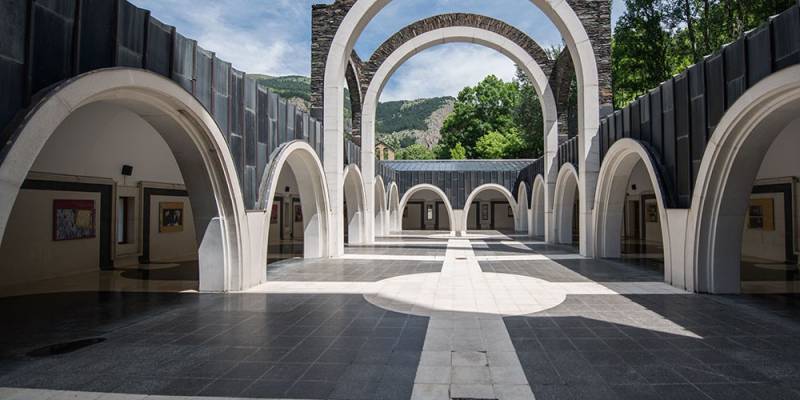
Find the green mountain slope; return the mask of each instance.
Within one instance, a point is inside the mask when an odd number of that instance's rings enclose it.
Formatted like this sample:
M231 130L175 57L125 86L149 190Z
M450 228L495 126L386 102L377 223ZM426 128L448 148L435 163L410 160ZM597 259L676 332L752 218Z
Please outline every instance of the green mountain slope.
M441 127L441 121L452 111L453 97L441 97L437 98L396 101L378 103L376 129L380 140L393 147L405 147L414 143L420 143L430 147L438 141L438 131ZM302 76L281 76L259 75L249 75L253 77L261 84L306 110L310 109L310 78ZM349 93L345 89L345 117L349 118L351 114L349 98Z

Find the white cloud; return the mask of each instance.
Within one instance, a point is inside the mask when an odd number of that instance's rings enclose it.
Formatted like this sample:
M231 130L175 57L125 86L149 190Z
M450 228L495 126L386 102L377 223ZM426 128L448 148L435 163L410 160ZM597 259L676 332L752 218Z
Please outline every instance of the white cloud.
M208 1L186 0L132 0L136 5L151 10L153 15L165 22L176 26L179 32L198 41L203 48L215 52L219 58L232 62L235 68L251 73L263 73L275 75L297 74L308 75L310 66L309 42L310 38L310 1L286 0L255 1L249 0L226 0Z
M448 44L429 49L416 55L399 68L390 80L381 97L381 101L391 101L446 96L456 96L465 86L473 86L490 74L507 81L513 80L516 70L515 64L505 56L493 50L478 45L468 44Z

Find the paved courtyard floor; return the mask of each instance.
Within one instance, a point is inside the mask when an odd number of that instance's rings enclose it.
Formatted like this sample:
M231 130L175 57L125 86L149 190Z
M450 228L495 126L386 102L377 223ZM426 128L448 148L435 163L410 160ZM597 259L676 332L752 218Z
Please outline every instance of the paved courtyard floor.
M382 238L372 246L349 246L344 257L330 260L284 260L268 266L268 282L245 293L222 294L106 292L53 293L0 298L0 398L39 399L137 399L170 396L212 396L242 398L345 399L800 399L800 297L793 295L747 296L708 296L685 293L661 282L661 273L651 266L583 259L568 248L547 245L524 237L482 233L462 238L418 233ZM47 345L97 337L96 343L42 349Z

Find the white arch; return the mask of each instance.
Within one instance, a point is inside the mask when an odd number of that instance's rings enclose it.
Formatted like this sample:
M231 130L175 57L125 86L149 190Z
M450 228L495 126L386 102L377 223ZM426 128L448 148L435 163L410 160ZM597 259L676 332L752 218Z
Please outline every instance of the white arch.
M537 175L534 179L532 192L531 221L530 227L532 236L537 237L544 237L546 241L550 241L550 235L548 232L547 227L551 225L549 216L551 216L553 212L546 212L545 187L544 179L542 175Z
M374 185L374 231L375 235L386 235L387 231L386 227L388 215L385 186L383 179L380 175L375 177L373 187Z
M766 153L773 141L789 123L800 116L800 66L792 66L770 75L745 92L725 114L710 138L701 163L694 190L687 223L685 260L687 268L685 279L685 288L699 292L722 293L736 293L740 291L741 244L744 221L752 187Z
M258 270L250 264L248 248L250 241L243 198L238 181L235 165L223 134L207 111L192 95L170 80L145 70L122 68L114 68L90 72L68 80L58 85L29 110L23 122L12 135L13 141L3 147L6 154L0 165L0 240L5 231L13 205L21 186L38 155L50 137L71 114L83 106L98 102L114 103L137 114L155 128L168 144L179 166L189 193L199 242L200 289L217 291L240 290L260 283Z
M402 209L400 206L400 199L398 185L394 181L390 183L389 190L388 206L389 214L389 231L392 232L402 230Z
M600 108L599 99L599 82L596 58L588 35L580 19L567 1L531 0L532 4L540 9L558 29L573 59L578 83L578 135L580 173L581 226L589 224L594 191L599 164L598 136ZM343 124L344 114L343 93L345 73L350 55L361 33L369 23L391 0L356 0L342 21L332 41L326 60L324 81L325 165L334 204L342 197L339 169L343 162ZM556 175L557 166L555 162L557 143L548 143L545 149L545 161L546 181L549 187ZM362 135L363 148L362 160L372 160L374 156L374 135ZM374 167L368 162L363 166L368 176L372 177ZM588 229L581 232L583 242L588 244ZM333 209L335 215L341 214L341 209ZM551 136L547 130L546 137Z
M561 168L559 172L555 187L555 199L553 211L555 219L554 224L554 243L563 244L572 244L573 206L578 189L578 174L574 166L569 163L565 163ZM586 228L579 224L579 230L582 231Z
M532 83L537 94L541 100L547 157L554 159L557 153L558 142L557 113L555 99L547 76L536 61L527 51L505 36L479 28L469 27L448 27L427 32L413 38L397 48L384 61L374 75L365 94L362 113L362 160L368 160L374 146L377 105L384 88L396 70L409 59L420 52L434 46L447 43L462 42L473 43L493 49L505 55L522 68ZM370 168L368 164L363 168Z
M517 232L523 232L528 233L529 231L530 216L528 200L528 186L527 182L523 182L518 186L517 195L517 205L516 218L517 222L515 228Z
M463 214L462 221L461 230L464 235L467 231L468 223L468 208L469 206L479 194L485 191L495 191L501 193L507 200L513 211L514 215L515 225L517 225L520 216L517 207L517 202L514 200L513 195L508 189L501 185L492 183L488 183L475 188L468 196L465 202L465 210L461 213Z
M450 228L450 234L455 235L455 214L451 204L446 194L439 188L430 184L418 184L407 190L404 194L400 203L400 229L402 229L402 211L406 208L408 201L412 198L414 194L420 191L427 190L431 191L441 198L448 213Z
M265 227L262 242L264 246L262 265L266 265L266 248L269 241L269 226L271 218L273 199L279 194L278 181L282 171L287 165L294 174L297 182L303 218L304 236L304 258L323 258L328 256L329 248L327 231L329 226L327 186L322 166L315 151L307 142L297 140L280 145L272 154L270 163L260 185L258 205L265 210L265 218L263 222Z
M606 154L598 180L594 218L594 254L599 257L618 258L621 254L621 237L624 215L625 198L630 177L636 165L641 161L644 165L653 187L658 205L664 252L664 270L665 282L670 282L672 261L669 231L669 221L666 210L668 205L664 196L661 176L650 154L638 141L624 137L613 144Z
M348 244L361 244L367 242L366 231L366 220L372 217L367 214L366 205L367 197L364 188L363 176L358 166L353 163L344 168L344 178L343 187L347 204Z

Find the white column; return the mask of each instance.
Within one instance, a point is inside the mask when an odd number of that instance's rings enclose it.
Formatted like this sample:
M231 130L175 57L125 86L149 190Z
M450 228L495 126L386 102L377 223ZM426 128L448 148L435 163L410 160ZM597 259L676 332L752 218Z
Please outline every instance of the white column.
M324 87L325 106L333 109L326 108L324 120L324 150L323 165L328 186L329 202L329 215L328 222L330 226L328 230L330 250L329 254L334 257L344 255L344 245L343 241L344 233L343 219L344 215L344 178L343 173L344 165L343 142L344 138L343 131L343 86L341 82Z

